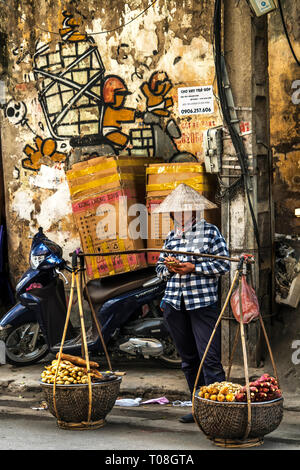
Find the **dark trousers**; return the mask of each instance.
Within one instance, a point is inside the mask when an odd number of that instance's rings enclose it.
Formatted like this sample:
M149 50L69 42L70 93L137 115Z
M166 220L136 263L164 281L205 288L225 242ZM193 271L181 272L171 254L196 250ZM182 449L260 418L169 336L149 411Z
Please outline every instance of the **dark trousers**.
M219 315L219 309L217 303L201 308L193 310L186 310L182 299L180 310L176 310L171 304L163 303L163 311L164 317L178 352L182 360L182 369L185 375L189 388L192 394L201 360ZM207 385L214 382L220 382L225 380L225 374L221 362L221 332L220 327L218 327L205 359L201 372L197 386Z

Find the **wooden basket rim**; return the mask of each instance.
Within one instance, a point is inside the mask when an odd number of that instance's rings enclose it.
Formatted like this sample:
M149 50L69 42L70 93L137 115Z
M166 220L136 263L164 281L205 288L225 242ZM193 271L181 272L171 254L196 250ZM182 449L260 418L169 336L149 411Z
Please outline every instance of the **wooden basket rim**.
M101 386L106 385L117 382L122 381L122 377L116 377L116 378L99 382L92 382L91 385L94 386ZM58 388L68 387L66 388L75 387L88 387L88 383L82 384L57 384L56 382L56 387ZM55 385L52 383L48 383L42 382L40 379L39 383L43 386L48 386L52 387Z
M206 398L200 397L195 394L195 398L199 400L200 401L206 402L210 404L227 405L231 405L235 406L238 405L242 406L246 406L249 404L246 402L228 402L224 401L222 402L211 400ZM267 401L255 402L251 402L251 406L268 405L269 405L282 400L283 402L283 396L273 400Z

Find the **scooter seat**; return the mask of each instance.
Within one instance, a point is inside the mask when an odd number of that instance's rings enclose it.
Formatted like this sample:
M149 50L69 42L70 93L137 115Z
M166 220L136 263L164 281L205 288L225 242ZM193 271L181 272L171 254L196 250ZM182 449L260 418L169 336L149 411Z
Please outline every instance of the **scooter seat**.
M92 302L95 305L102 305L104 302L121 294L142 287L144 283L145 283L156 276L155 269L150 267L142 270L126 273L105 278L92 280L87 283L88 292Z

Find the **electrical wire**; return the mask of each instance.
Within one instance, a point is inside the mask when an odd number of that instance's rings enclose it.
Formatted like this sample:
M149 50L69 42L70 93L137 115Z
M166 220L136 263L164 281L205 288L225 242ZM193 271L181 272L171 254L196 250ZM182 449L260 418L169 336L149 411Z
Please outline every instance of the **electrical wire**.
M291 43L287 28L284 16L282 7L281 0L278 0L278 4L281 18L285 34L291 51L294 58L298 66L300 66L300 62L296 55L296 54Z
M113 32L126 26L130 24L140 17L141 16L145 14L145 12L149 10L158 0L153 0L150 5L147 7L145 9L132 19L126 23L123 24L118 27L114 28L110 30L103 31L90 34L91 36Z
M223 199L234 197L237 191L241 186L242 181L242 177L238 177L234 182L228 185L224 183L220 175L217 175L218 181L220 187L219 194L215 194L218 201L225 200ZM212 22L210 35L213 51L213 56L215 56L214 32L214 22ZM213 91L213 94L217 104L220 115L222 115L222 110L220 100L218 95ZM213 88L217 77L216 72L213 81Z
M242 140L240 136L232 124L231 119L230 111L224 86L223 87L222 70L221 32L221 0L215 0L214 19L214 55L218 89L222 113L238 158L241 169L243 182L246 194L249 209L252 220L254 233L258 248L258 258L260 258L260 240L258 227L250 196L248 184L249 173L247 161L247 157ZM236 189L237 181L232 185L234 189Z
M93 36L97 35L110 33L118 30L130 24L136 20L140 17L145 14L145 12L149 10L158 0L153 0L149 6L147 7L141 12L133 18L127 22L117 27L111 29L93 33L88 33L89 36ZM55 31L51 31L43 28L36 24L35 23L35 27L40 30L46 33L61 36L60 32ZM24 22L27 19L22 16L24 15L20 15L20 19L21 17Z

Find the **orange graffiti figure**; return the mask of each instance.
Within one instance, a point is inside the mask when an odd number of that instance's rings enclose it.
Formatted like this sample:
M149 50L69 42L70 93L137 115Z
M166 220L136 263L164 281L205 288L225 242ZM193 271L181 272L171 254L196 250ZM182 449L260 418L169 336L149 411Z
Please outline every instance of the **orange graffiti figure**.
M63 26L64 27L59 30L61 36L63 40L66 40L70 42L76 42L86 40L87 36L86 33L82 33L78 31L78 27L80 26L80 21L73 18L73 16L69 14L65 11L63 11L64 20L63 22Z
M168 75L164 72L154 72L151 76L148 82L143 83L141 87L141 91L147 98L146 102L147 110L148 111L158 116L167 117L171 114L168 110L173 105L173 101L171 97L166 98L167 93L168 94L172 87L171 81L169 80Z
M103 117L102 128L103 135L116 147L124 148L128 142L128 136L120 130L122 130L121 123L125 123L134 122L136 117L136 109L130 108L124 106L127 95L131 94L128 89L123 80L116 76L111 75L107 77L103 85L102 94L105 105L105 109Z
M35 139L35 148L27 144L23 151L27 156L28 158L23 159L22 162L23 168L36 171L40 170L42 157L46 157L50 158L54 162L63 162L66 158L66 154L62 153L56 151L57 146L55 140L51 138L43 139L38 136Z

